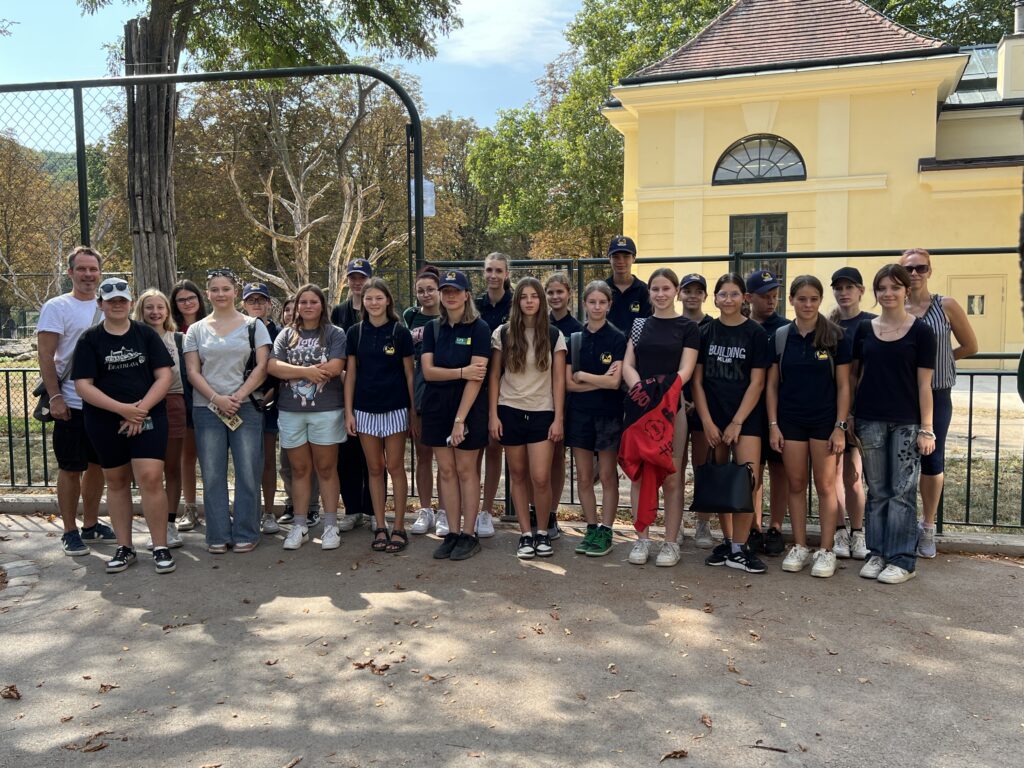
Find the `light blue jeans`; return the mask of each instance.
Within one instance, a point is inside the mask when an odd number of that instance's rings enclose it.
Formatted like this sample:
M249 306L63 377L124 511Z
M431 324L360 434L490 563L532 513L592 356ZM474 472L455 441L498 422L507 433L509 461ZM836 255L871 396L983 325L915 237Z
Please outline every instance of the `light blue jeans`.
M263 464L263 414L247 401L238 411L243 423L237 430L232 431L205 406L194 406L193 411L196 447L202 476L207 545L254 543L260 539L260 483ZM235 492L233 518L229 515L229 503L227 481L228 456L229 450L234 468Z
M917 447L918 425L893 424L882 422L856 420L856 433L863 446L863 468L867 489L865 515L866 543L871 555L882 557L887 565L892 564L909 571L915 571L918 538L917 511L916 505L921 466L921 457Z

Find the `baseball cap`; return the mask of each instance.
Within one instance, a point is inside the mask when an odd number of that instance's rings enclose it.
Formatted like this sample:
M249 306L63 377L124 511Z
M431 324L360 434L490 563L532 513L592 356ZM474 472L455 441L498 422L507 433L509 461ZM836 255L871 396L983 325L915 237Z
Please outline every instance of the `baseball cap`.
M863 286L863 278L859 270L854 267L842 267L832 274L831 281L831 286L835 286L838 281L847 280L856 285Z
M748 293L762 294L781 286L776 276L770 270L758 270L751 273L746 280L746 289Z
M243 286L243 301L254 295L258 295L270 299L269 287L265 283L255 282L247 283Z
M129 284L122 278L111 277L106 279L101 282L97 290L100 299L107 300L120 297L131 301L132 297Z
M373 270L370 262L365 259L359 258L350 261L347 268L347 275L360 274L368 278L373 277Z
M692 284L699 284L706 293L707 291L707 283L705 278L701 275L697 273L692 273L684 276L680 283L680 287L682 288Z
M616 253L623 252L636 256L637 250L634 241L629 237L618 235L612 239L608 247L607 255L610 256Z
M450 270L441 274L439 284L439 289L446 287L453 287L466 291L470 291L470 284L468 278L463 272L456 270Z

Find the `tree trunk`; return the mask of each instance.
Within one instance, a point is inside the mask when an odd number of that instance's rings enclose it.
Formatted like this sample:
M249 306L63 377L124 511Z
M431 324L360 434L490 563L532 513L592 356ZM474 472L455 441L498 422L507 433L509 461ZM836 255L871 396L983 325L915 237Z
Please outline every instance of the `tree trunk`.
M168 295L176 281L176 218L173 183L173 155L177 97L175 84L127 86L128 164L128 202L133 249L134 280L138 291L156 287ZM127 75L172 74L177 71L177 55L169 29L170 19L139 18L129 21L125 27L125 67Z

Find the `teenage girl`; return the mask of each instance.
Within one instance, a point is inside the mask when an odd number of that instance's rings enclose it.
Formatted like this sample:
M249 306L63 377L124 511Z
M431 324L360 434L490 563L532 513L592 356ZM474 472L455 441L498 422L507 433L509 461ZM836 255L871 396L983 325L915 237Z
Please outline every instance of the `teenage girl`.
M492 354L488 392L490 436L504 446L510 474L513 501L521 531L517 554L520 559L551 556L553 552L548 533L551 505L551 466L553 445L563 440L566 347L563 335L550 325L544 290L539 280L528 276L517 282L509 322L494 330L491 338ZM531 486L537 513L537 534L532 535L529 508Z
M770 355L768 335L758 323L742 315L745 285L742 277L730 272L717 280L714 291L715 303L720 311L719 318L701 328L700 353L694 376L693 395L701 426L694 435L694 462L706 463L711 448L719 462L727 460L731 447L736 463L759 467L765 414L762 397ZM704 561L711 566L724 565L751 573L764 573L765 564L746 545L753 516L749 513L718 516L725 539ZM744 540L734 542L733 535Z
M961 305L953 298L930 293L927 283L932 271L929 251L914 247L904 252L900 262L910 274L911 288L907 306L909 313L923 320L934 333L937 343L936 365L932 383L936 444L935 451L922 458L920 488L923 510L918 556L933 559L936 555L935 539L936 519L943 488L945 444L952 413L951 387L956 383L955 361L976 354L979 348L977 338ZM951 333L959 346L952 348Z
M779 327L773 336L773 364L768 373L766 400L770 443L773 449L781 453L788 482L788 506L795 542L781 564L784 571L799 572L813 560L811 575L825 578L835 574L836 556L833 550L837 516L835 481L837 456L841 456L845 446L850 399L849 371L852 349L842 342L843 330L819 313L824 291L821 283L815 276L803 275L794 279L789 289L789 300L795 314L794 321ZM806 523L807 518L808 456L811 462L818 499L821 528L821 548L812 555L807 546Z
M419 435L419 424L413 405L413 346L411 333L400 321L395 308L394 298L386 282L379 278L371 278L363 289L363 320L349 329L347 341L348 354L345 381L345 427L350 438L358 435L367 464L375 525L371 547L375 551L397 553L405 549L408 543L405 520L408 497L408 480L405 470L405 447L410 430L415 438ZM393 529L388 533L385 514L386 491L385 469L391 480L395 511Z
M441 316L424 331L421 361L426 382L423 401L422 442L432 448L438 464L440 494L446 503L448 531L432 556L436 559L466 560L481 549L475 530L480 498L479 452L488 444L487 401L481 394L490 354L490 331L486 323L478 317L468 278L460 271L451 270L444 273L440 282Z
M180 372L186 407L186 430L181 453L181 470L183 505L182 516L176 520L177 531L193 530L198 521L197 488L197 478L196 474L197 458L192 410L192 388L183 366ZM179 332L184 335L192 324L206 316L207 310L201 289L191 280L181 280L172 289L170 299L172 318ZM176 512L176 508L169 513L169 519Z
M622 378L622 364L626 349L626 337L606 320L612 299L611 290L604 281L593 281L586 286L583 296L587 322L583 329L577 359L566 359L566 416L565 443L572 449L577 471L577 489L587 524L586 534L574 551L594 558L611 552L613 525L618 505L617 455L622 431L623 415L622 397L619 388ZM598 455L598 469L602 490L602 512L599 524L594 486L594 453Z
M699 332L696 323L678 314L674 305L680 281L672 269L662 268L654 271L647 282L653 311L652 317L634 319L623 362L623 380L628 389L643 380L656 376L677 373L684 385L691 380L697 360L699 345ZM677 472L666 476L663 487L665 511L665 538L656 560L657 566L673 566L679 561L680 555L677 540L681 525L685 477L680 470L687 443L687 422L685 408L681 403L675 418L673 445L673 458ZM638 533L638 538L629 556L629 562L640 565L647 562L651 545L649 528ZM632 485L633 512L636 516L639 482Z
M905 310L913 281L905 268L891 263L878 271L873 281L874 296L881 307L880 317L859 324L854 339L854 359L861 375L855 398L856 432L862 446L864 470L868 488L866 508L867 544L871 554L859 574L886 584L900 584L916 576L916 553L919 537L916 502L922 457L935 451L936 435L933 426L932 380L936 357L936 338L927 324Z

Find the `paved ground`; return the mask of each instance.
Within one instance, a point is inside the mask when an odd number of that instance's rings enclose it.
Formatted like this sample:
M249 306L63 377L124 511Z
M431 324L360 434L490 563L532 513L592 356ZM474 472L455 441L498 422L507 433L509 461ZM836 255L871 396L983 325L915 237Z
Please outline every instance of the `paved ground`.
M867 764L968 768L1012 764L1024 734L1023 628L1024 560L943 555L922 565L920 578L895 588L860 580L851 564L829 581L773 570L761 578L703 566L689 541L681 565L670 569L629 566L625 537L610 557L594 560L572 555L577 533L566 534L550 562L520 563L512 556L515 534L502 530L473 561L458 563L431 561L432 539L417 538L401 557L370 553L366 528L344 536L342 549L325 554L315 545L284 553L275 540L248 555L211 556L202 551L200 534L189 534L175 574L157 577L147 556L125 574L105 575L101 552L74 560L60 554L55 525L37 517L0 516L1 562L35 561L40 576L20 599L0 594L0 687L16 685L22 698L0 701L0 766L269 766L654 766L668 751L689 750L680 766L861 766Z

